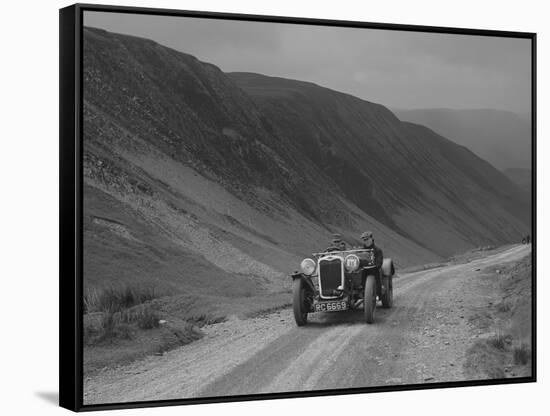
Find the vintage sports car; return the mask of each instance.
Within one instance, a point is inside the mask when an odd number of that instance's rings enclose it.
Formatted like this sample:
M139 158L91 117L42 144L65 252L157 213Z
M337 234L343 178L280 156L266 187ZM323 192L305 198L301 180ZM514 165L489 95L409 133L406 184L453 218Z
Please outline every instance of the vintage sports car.
M313 254L315 259L307 258L301 262L301 271L297 271L292 274L293 284L293 308L296 325L302 326L307 324L307 317L309 313L318 312L337 312L352 309L363 309L365 321L370 324L374 322L377 299L381 300L383 308L391 308L393 304L393 276L395 272L392 260L388 258L384 259L381 267L378 271L375 262L373 249L352 249L339 251L328 251Z

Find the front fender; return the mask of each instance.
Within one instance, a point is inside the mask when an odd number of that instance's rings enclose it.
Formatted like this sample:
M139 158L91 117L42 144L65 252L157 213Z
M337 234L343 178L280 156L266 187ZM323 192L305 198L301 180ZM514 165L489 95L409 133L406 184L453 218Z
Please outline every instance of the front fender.
M296 271L290 275L294 282L297 279L301 279L305 282L308 287L312 292L313 293L315 293L315 288L311 280L311 277L304 274Z
M383 261L381 268L382 274L385 276L392 276L395 274L395 270L393 262L391 258L385 258Z

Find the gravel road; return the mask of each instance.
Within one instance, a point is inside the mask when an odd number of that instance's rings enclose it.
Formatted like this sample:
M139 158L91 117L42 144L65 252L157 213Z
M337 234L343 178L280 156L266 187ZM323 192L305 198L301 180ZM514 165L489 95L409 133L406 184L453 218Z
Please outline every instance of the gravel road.
M402 275L394 280L394 309L376 309L376 324L368 325L362 322L362 313L354 311L311 315L308 327L296 328L290 309L251 319L240 320L236 318L204 328L206 336L200 340L160 356L153 356L125 366L103 371L85 380L84 404L137 401L312 390L466 380L463 365L467 349L483 334L468 319L471 311L486 304L491 296L478 290L485 268L519 260L530 253L530 247L519 245L471 262Z

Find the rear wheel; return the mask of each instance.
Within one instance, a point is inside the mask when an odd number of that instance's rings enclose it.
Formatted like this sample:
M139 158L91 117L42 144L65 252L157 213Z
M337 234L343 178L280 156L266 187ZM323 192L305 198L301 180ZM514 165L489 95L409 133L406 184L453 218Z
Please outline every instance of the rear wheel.
M393 284L392 280L393 276L389 275L391 276L384 277L385 293L382 297L382 306L385 308L391 308L393 305Z
M374 323L374 319L376 306L376 285L375 276L371 275L368 275L365 281L364 296L364 313L365 321L369 324Z
M295 321L298 326L303 326L307 324L307 320L308 310L305 303L306 299L306 290L304 282L301 278L296 278L293 283L293 309Z

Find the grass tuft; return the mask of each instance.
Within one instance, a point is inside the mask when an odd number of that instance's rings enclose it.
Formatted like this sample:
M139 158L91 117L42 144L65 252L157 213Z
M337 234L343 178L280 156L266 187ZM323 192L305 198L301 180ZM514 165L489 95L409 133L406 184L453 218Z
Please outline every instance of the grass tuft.
M85 316L84 323L84 342L87 346L112 342L116 340L133 339L137 330L142 329L147 330L159 327L160 314L151 306L150 301L159 295L153 288L131 288L127 286L110 286L104 288L87 291L84 297Z
M496 335L488 340L488 343L495 348L499 350L505 350L508 342L508 337L504 336L503 332L497 331Z
M194 315L186 319L187 321L200 327L204 326L205 325L209 325L223 322L227 320L227 316L222 316L206 314L202 314L200 315Z
M516 347L515 347L513 351L514 363L518 365L520 364L523 365L527 364L531 358L531 350L529 345L524 343L523 343Z
M144 329L150 329L159 327L159 323L160 317L157 311L153 310L150 304L141 304L125 310L115 313L113 315L118 316L121 323L130 324L136 324L139 328Z
M134 332L130 324L122 322L120 318L120 314L110 313L102 313L98 318L93 321L85 320L84 327L84 343L87 345L94 345L113 341L117 339L132 339Z
M497 305L497 310L502 313L510 312L512 310L512 306L507 302L502 302Z
M87 291L84 296L84 313L100 312L111 313L119 312L130 307L144 303L161 296L153 287L141 287L135 288L125 285L114 285L101 288L95 288Z

